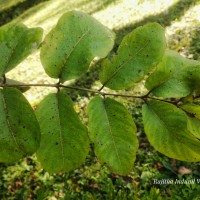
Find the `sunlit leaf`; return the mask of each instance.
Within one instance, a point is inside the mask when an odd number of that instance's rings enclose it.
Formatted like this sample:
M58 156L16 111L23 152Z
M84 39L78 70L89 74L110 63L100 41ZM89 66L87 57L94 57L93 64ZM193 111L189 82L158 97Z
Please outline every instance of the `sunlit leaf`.
M100 97L94 97L90 102L88 107L89 123L89 135L91 139L95 146L95 153L100 161L107 164L114 173L120 174L124 175L129 173L132 169L138 147L138 143L136 135L136 127L131 116L124 106L116 101L109 98L103 99Z
M5 163L12 162L16 161L25 156L33 154L39 146L40 140L40 130L39 125L32 109L28 102L18 89L11 88L0 89L0 114L1 112L0 119L0 161Z
M84 161L89 149L89 141L86 128L81 122L78 117L73 108L73 104L70 98L66 94L62 93L57 94L49 94L39 105L36 111L36 115L38 119L41 129L42 134L40 147L37 153L37 157L45 170L51 173L63 171L61 172L67 172L80 166Z
M113 47L115 38L114 33L104 26L91 16L88 15L79 11L70 11L63 15L59 20L55 28L52 29L45 39L41 49L41 61L46 72L50 77L55 78L60 78L61 82L79 77L81 75L88 69L91 62L95 57L104 58L109 52Z
M160 25L156 23L149 23L149 24L139 27L126 36L124 38L117 51L117 55L113 57L112 61L106 60L104 61L102 70L100 74L100 79L102 84L112 89L122 89L127 88L133 86L134 83L138 82L160 61L165 51L166 45L164 29Z
M142 111L145 132L151 144L155 149L169 157L184 161L193 162L200 161L200 142L188 129L187 122L188 124L188 119L186 114L175 106L169 103L152 100L145 104Z
M148 78L146 82L146 86L148 90L152 90L152 92L155 96L166 97L164 98L173 97L184 97L188 95L196 89L200 87L200 62L194 60L190 60L186 58L183 57L177 53L173 51L167 50L164 57L162 61L158 66L155 72Z
M0 28L0 77L1 77L6 73L11 70L22 61L37 48L41 41L43 32L41 28L28 28L24 25L22 24L9 24Z

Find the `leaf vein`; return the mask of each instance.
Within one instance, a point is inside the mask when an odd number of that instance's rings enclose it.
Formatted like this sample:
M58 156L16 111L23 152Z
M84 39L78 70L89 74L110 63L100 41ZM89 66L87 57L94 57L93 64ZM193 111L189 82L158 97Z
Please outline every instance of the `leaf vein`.
M115 142L113 135L111 126L109 120L106 110L105 106L105 102L103 100L103 109L105 114L107 126L109 127L109 132L113 142L115 151L118 159L121 166L122 167L123 167L121 162L117 148Z

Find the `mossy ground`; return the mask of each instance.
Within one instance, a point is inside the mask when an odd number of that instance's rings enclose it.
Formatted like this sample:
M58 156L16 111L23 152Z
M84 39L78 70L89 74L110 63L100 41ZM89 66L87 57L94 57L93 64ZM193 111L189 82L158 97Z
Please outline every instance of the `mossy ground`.
M200 184L196 182L200 179L200 164L182 162L170 159L155 151L149 144L143 131L141 115L141 102L132 100L117 99L126 105L132 114L138 129L137 135L140 142L140 146L133 169L129 176L120 176L110 173L106 166L102 166L97 160L92 152L88 156L85 163L78 169L70 173L50 175L42 169L34 156L23 159L17 163L8 165L0 164L0 199L100 199L156 199L192 199L199 200ZM188 58L200 59L200 39L199 35L200 13L200 0L194 0L100 0L37 0L27 1L29 0L8 1L0 0L0 9L1 25L11 21L23 22L30 27L39 26L44 28L45 34L54 26L60 16L65 12L69 10L76 9L84 11L92 15L104 24L115 31L116 35L116 44L111 54L115 52L123 37L128 33L138 26L154 20L166 28L166 35L168 42L168 47L177 51ZM8 78L13 78L20 81L36 83L48 83L57 81L50 78L45 74L40 62L38 51L31 55L16 68L8 74ZM100 61L78 80L70 83L81 87L94 88L99 88L98 73L100 66ZM85 111L89 99L91 95L84 92L68 91L75 103L75 108L84 122L87 123L87 118ZM26 96L33 106L37 105L44 96L53 89L37 88L33 88L25 93ZM171 179L175 180L183 179L188 180L195 179L196 184L154 184L155 179ZM145 93L145 89L141 83L131 92L136 94Z

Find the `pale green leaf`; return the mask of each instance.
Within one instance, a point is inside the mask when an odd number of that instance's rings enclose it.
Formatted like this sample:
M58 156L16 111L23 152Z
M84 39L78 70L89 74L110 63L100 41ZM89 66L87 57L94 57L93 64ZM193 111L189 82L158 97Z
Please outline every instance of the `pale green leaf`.
M139 27L126 36L124 38L117 51L117 55L113 57L112 61L106 60L104 61L100 76L101 83L105 86L117 90L131 87L134 83L138 82L149 72L154 68L162 58L165 51L166 45L164 29L160 25L156 23L149 23L149 24Z
M173 51L169 50L167 50L162 60L157 67L156 71L148 78L146 82L146 86L148 90L152 90L152 93L156 96L164 97L167 98L172 97L176 98L180 97L184 97L188 95L194 90L200 87L200 62L193 60L188 59L183 57L177 53Z
M33 154L37 150L39 146L40 140L40 130L39 125L32 109L28 102L18 89L11 88L0 89L0 114L1 112L0 119L0 162L7 163L16 161L23 157Z
M87 128L83 125L75 112L73 108L73 103L69 97L64 93L59 93L55 94L49 94L39 105L36 111L36 115L38 119L41 129L42 134L40 147L37 153L37 157L45 170L51 173L63 172L67 172L71 170L75 169L81 165L84 161L88 153L89 147L89 140L87 132Z
M25 25L21 24L9 24L0 28L0 77L1 77L6 73L11 70L22 61L38 47L41 41L43 32L41 28L27 28Z
M23 83L22 82L7 78L6 79L6 84L11 85L13 85L13 87L14 88L18 89L19 90L23 93L30 89L31 88L27 86L21 87L18 86L17 85L21 85L25 84ZM5 79L1 78L0 79L0 84L3 84L3 80ZM16 86L15 87L14 85L16 85Z
M195 162L200 161L200 142L188 129L188 119L186 114L175 106L169 103L152 100L143 106L143 110L142 110L144 126L145 132L152 146L158 151L168 156L169 157L184 161L191 162Z
M116 101L109 98L103 99L100 97L94 97L90 102L88 107L89 123L89 135L91 139L94 143L95 153L100 161L107 164L114 173L125 175L131 172L136 155L136 152L138 148L138 143L136 135L136 127L131 116L124 106Z
M55 78L60 78L61 82L79 77L81 75L87 71L91 62L95 57L104 58L109 52L113 47L115 38L114 33L104 26L91 16L82 12L78 11L71 11L64 14L59 20L55 28L52 29L45 39L41 49L41 55L40 55L42 64L46 72L50 77Z

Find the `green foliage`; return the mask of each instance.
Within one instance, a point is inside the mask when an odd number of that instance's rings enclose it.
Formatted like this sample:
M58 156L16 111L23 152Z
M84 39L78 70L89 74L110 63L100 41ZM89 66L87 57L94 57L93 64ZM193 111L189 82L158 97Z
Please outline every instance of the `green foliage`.
M40 147L37 152L37 157L46 171L51 172L49 173L64 171L62 172L67 172L78 167L84 161L89 149L89 142L86 128L81 122L78 117L73 108L73 103L67 95L63 93L56 94L50 94L40 103L36 112L37 117L41 127L42 136L41 138Z
M0 158L0 162L7 163L16 161L25 156L33 154L37 150L39 146L40 140L40 129L34 113L30 105L24 97L19 90L12 88L5 88L0 90L0 111L1 115L0 120L0 143L1 149Z
M185 161L191 162L195 162L200 161L200 141L196 138L189 131L187 127L187 123L188 119L185 113L173 105L165 102L161 102L152 100L143 106L143 112L144 128L148 138L153 147L162 153L172 158Z
M116 54L110 62L106 57L113 47L115 34L90 16L79 11L70 11L62 16L56 25L45 38L41 46L40 58L46 72L50 77L59 79L57 84L25 84L7 79L5 74L15 67L37 47L41 41L42 31L39 27L30 29L21 24L10 24L0 29L0 88L0 108L2 115L0 119L0 129L2 133L0 139L0 162L13 162L25 156L35 153L43 168L50 173L65 172L78 168L84 162L89 150L89 141L87 128L82 124L73 107L73 103L63 90L70 89L98 94L103 97L94 97L89 103L88 109L89 123L89 136L91 140L91 144L98 159L109 167L112 172L125 176L131 172L136 156L138 145L136 134L136 127L130 114L123 105L107 96L128 97L141 100L145 103L143 107L143 119L145 132L152 146L160 152L172 158L192 162L200 161L200 116L199 111L200 83L200 63L196 61L187 59L172 51L166 49L166 45L164 29L158 23L151 23L137 28L123 38ZM87 71L92 61L97 58L104 58L100 75L100 81L103 85L98 90L76 87L62 84L67 80L77 78ZM57 93L49 94L39 105L36 111L37 120L29 104L22 94L30 86L45 86L57 88ZM121 94L102 91L105 86L111 89L129 89L131 93L132 85L146 78L146 86L149 91L145 95L137 96L125 93ZM159 190L151 189L152 198L160 198ZM146 172L142 176L145 181L152 173ZM42 135L40 141L40 128ZM171 99L162 99L174 97Z
M53 78L59 78L61 82L79 77L81 75L88 69L91 62L95 57L104 58L109 52L113 47L115 38L114 33L110 31L96 20L90 16L86 14L79 11L70 11L62 16L58 22L56 26L46 37L42 46L41 51L41 61L47 74Z
M166 47L166 43L165 39L164 30L159 24L155 23L149 23L149 24L139 27L126 36L124 38L118 49L117 53L114 57L110 63L109 59L104 61L102 70L100 74L100 79L102 84L107 87L118 90L131 87L135 83L140 81L152 68L156 66L157 63L161 60L164 53Z
M199 139L200 139L200 105L199 105L192 103L185 103L181 105L181 107L188 115L188 130Z
M162 60L157 67L156 71L147 79L146 86L148 90L152 90L152 93L156 96L168 98L173 97L175 98L184 97L188 95L200 87L200 81L199 83L200 77L200 62L194 60L190 60L186 58L183 57L177 53L173 51L167 50Z
M22 61L31 53L37 48L40 43L42 39L42 35L43 31L41 28L27 28L25 25L21 24L9 24L0 28L0 77L1 77L6 73L11 70L18 64Z
M138 144L136 134L136 127L131 116L124 106L116 101L109 98L103 99L100 97L94 97L90 102L88 107L89 123L89 129L91 141L94 143L95 152L99 160L103 163L105 162L111 169L114 173L126 175L131 171L136 156L136 152L138 148Z

